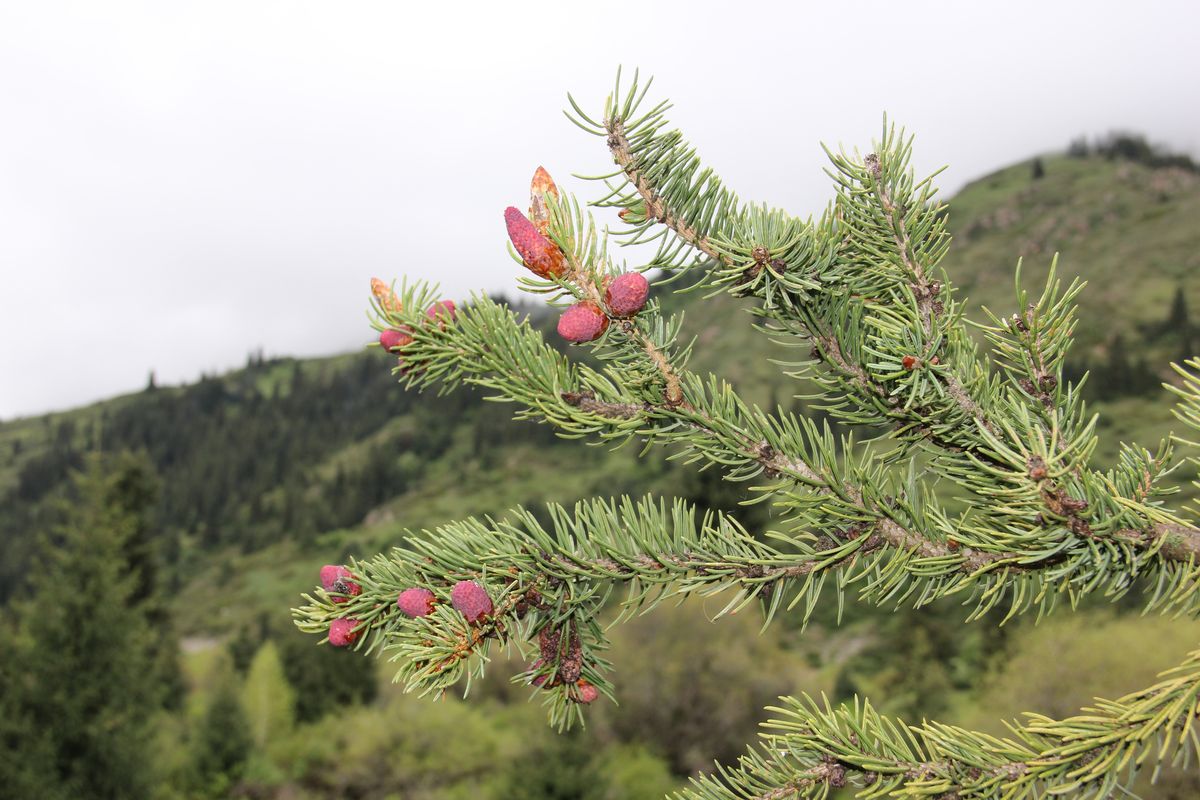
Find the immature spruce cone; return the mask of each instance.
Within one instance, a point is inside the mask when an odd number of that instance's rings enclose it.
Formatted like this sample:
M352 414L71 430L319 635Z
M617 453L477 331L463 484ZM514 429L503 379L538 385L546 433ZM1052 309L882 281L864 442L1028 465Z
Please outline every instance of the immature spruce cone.
M409 330L389 329L380 332L379 342L382 348L386 351L391 351L395 348L406 346L414 340Z
M320 577L323 588L332 595L330 599L335 603L344 603L351 597L361 593L361 586L352 580L353 575L345 566L335 565L324 565L320 571Z
M542 675L531 678L531 684L540 688L551 688L560 684L557 678L553 673L549 675ZM543 667L547 662L544 658L539 658L534 661L530 667L531 671L535 671Z
M337 647L344 647L350 645L358 639L359 633L353 629L358 625L358 620L347 618L340 618L333 621L331 624L328 638L331 645Z
M649 288L648 281L641 273L634 272L621 274L614 279L607 289L605 296L605 302L613 316L620 317L630 317L641 311L647 301Z
M516 207L508 207L505 212L505 219L510 240L527 268L543 278L558 277L566 273L566 263L560 248L544 236Z
M427 311L426 314L431 323L437 323L440 328L445 329L447 322L453 322L456 318L456 304L451 300L440 300L432 305Z
M592 341L600 337L608 327L609 319L594 302L586 301L570 307L561 315L557 325L557 333L569 342L579 343Z
M594 685L585 680L579 680L576 685L577 695L576 699L578 703L589 704L595 701L599 696L599 691Z
M547 235L549 224L549 207L545 196L552 195L556 200L560 197L558 189L550 175L543 167L539 166L535 172L531 184L531 203L529 211L529 218L535 227L543 236Z
M372 292L379 301L384 310L393 312L397 312L401 311L401 304L398 298L388 285L378 278L372 277L371 282Z
M474 623L492 613L493 609L492 601L484 588L479 584L473 581L460 581L451 589L451 602L454 608L462 614L469 623Z
M422 587L414 587L402 591L397 598L397 606L402 612L411 617L423 617L432 612L435 601L435 595L429 590Z

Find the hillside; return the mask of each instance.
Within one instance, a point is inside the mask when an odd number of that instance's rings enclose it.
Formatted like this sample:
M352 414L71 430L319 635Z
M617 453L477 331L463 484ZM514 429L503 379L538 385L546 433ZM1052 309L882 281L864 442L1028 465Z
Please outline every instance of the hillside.
M1157 358L1162 350L1177 359L1183 339L1196 330L1163 330L1179 290L1189 308L1200 308L1200 250L1196 246L1200 233L1200 174L1179 167L1155 168L1131 161L1053 156L1038 159L1045 174L1035 180L1032 162L1018 164L979 179L964 188L950 203L950 226L955 238L945 266L960 293L970 298L972 306L987 306L998 313L1013 310L1013 269L1021 258L1023 282L1032 290L1040 288L1055 253L1059 253L1059 275L1066 281L1077 277L1088 281L1082 298L1075 356L1094 355L1109 348L1118 334L1131 343L1150 343Z

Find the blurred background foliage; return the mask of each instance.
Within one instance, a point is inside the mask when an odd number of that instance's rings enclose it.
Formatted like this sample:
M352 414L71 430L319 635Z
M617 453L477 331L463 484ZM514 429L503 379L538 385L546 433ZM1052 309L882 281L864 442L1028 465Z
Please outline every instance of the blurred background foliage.
M243 369L177 388L156 386L78 410L0 423L0 798L511 798L587 800L662 796L714 762L734 760L776 696L804 691L838 700L866 694L886 712L1004 731L1000 721L1030 709L1057 716L1142 686L1196 645L1193 621L1139 617L1136 602L1089 604L1075 614L963 625L964 610L946 602L920 611L866 608L849 602L840 623L831 602L803 632L785 616L763 633L753 612L711 622L722 602L693 600L636 618L612 631L620 705L603 702L589 709L587 729L558 736L527 689L509 681L524 665L499 658L467 699L418 700L391 684L388 664L322 646L292 629L289 608L315 583L318 566L384 550L404 533L468 515L499 514L513 505L650 491L734 512L753 531L774 524L768 505L741 506L742 487L629 448L613 450L557 439L548 427L510 421L510 408L461 391L440 398L406 393L396 386L383 355L375 352L304 361L252 354ZM1012 268L1020 255L1027 284L1036 288L1054 252L1061 252L1060 274L1087 278L1071 372L1092 372L1085 391L1102 417L1103 461L1122 440L1152 445L1171 427L1167 362L1195 354L1200 334L1200 176L1190 159L1160 152L1135 135L1117 134L1000 170L967 186L952 203L950 222L956 241L945 267L972 305L1012 313ZM673 296L697 339L694 366L724 374L753 401L821 416L796 397L806 392L768 360L791 356L753 333L735 301ZM1200 783L1189 774L1171 774L1152 790L1155 797L1196 797Z

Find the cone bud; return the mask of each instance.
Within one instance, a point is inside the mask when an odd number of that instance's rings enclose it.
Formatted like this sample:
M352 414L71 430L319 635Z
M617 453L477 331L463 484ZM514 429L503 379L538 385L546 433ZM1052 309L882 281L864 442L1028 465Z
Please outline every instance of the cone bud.
M561 315L557 325L557 333L569 342L580 343L592 341L600 337L608 327L609 319L598 305L590 301L586 301L570 307Z
M331 595L330 599L335 603L344 603L351 597L359 595L361 591L360 585L352 580L353 575L345 566L337 565L324 565L320 571L320 577L323 588Z
M589 704L595 701L599 696L599 691L596 686L585 680L580 679L576 684L576 694L575 699L580 703L585 704Z
M505 218L508 234L513 245L526 267L542 278L558 277L566 273L566 262L560 249L535 227L533 223L514 207L508 207L505 212Z
M436 323L441 329L445 329L447 322L452 323L456 318L456 304L451 300L440 300L432 305L425 314L431 323Z
M543 167L539 166L535 172L531 183L529 217L533 225L543 236L547 235L549 224L549 205L546 198L548 194L558 201L560 196L558 188L549 174Z
M477 582L464 580L457 583L451 590L451 602L454 608L462 614L469 623L476 623L493 612L492 600L484 588Z
M396 602L400 611L409 616L414 618L426 616L432 612L435 604L435 595L429 590L422 587L413 587L400 592Z
M648 281L640 272L622 273L610 282L605 293L605 302L613 316L620 317L630 317L641 311L647 301L649 289Z
M377 299L384 310L397 313L401 311L402 307L399 299L389 286L380 279L376 277L371 277L371 289L373 294Z
M380 332L379 342L381 347L385 350L390 352L395 348L406 346L413 341L413 337L408 329L388 329Z
M358 624L358 620L347 618L340 618L335 620L331 623L328 638L331 645L337 647L344 647L350 645L358 639L360 632L353 630Z

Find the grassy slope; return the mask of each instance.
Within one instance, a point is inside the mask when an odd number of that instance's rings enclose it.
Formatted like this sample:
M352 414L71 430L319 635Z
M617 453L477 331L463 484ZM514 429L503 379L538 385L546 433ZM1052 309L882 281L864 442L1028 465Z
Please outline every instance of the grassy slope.
M1114 332L1132 333L1137 325L1162 321L1177 287L1183 286L1191 308L1200 310L1200 250L1197 246L1200 235L1200 175L1174 170L1155 170L1127 162L1049 157L1043 159L1046 175L1033 181L1029 163L1015 165L980 179L965 187L950 203L950 227L955 239L945 266L961 295L969 298L971 307L987 306L999 315L1015 311L1013 275L1018 259L1023 259L1022 279L1032 295L1040 290L1055 252L1059 254L1059 274L1063 279L1081 278L1089 283L1080 299L1078 339L1085 348L1103 342Z

